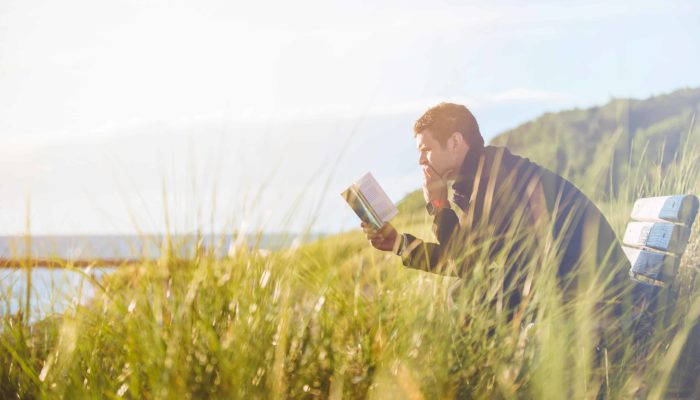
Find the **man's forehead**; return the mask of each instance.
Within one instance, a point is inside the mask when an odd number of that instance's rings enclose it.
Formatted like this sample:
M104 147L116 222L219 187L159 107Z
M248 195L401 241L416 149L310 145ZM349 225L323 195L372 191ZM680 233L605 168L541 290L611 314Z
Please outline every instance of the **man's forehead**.
M415 138L416 140L416 147L420 149L420 147L428 145L430 145L434 140L430 131L426 129L416 134Z

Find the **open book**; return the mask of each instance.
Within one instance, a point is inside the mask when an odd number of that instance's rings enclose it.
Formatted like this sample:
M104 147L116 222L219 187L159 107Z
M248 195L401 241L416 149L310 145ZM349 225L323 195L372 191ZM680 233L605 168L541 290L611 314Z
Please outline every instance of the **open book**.
M398 210L375 179L372 174L368 172L361 178L340 194L346 201L362 221L370 224L377 229L381 228L385 223L398 214Z

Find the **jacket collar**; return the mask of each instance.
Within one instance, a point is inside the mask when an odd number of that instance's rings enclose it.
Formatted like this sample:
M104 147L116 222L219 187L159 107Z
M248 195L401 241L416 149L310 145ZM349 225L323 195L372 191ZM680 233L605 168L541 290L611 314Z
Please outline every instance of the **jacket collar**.
M453 192L453 202L459 206L462 210L466 209L472 194L475 178L478 171L480 161L485 153L484 147L470 149L466 154L454 183L452 184Z
M479 161L484 153L484 147L477 147L469 150L465 156L455 181L452 186L455 191L462 194L466 194L470 192L478 169Z

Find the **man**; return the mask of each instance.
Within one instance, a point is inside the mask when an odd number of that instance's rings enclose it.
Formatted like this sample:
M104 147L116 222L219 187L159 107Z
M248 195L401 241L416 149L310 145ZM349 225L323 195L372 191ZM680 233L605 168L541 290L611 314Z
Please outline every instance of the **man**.
M596 291L612 315L620 315L623 300L622 293L629 267L616 235L600 211L588 198L566 179L526 159L512 154L505 148L485 146L476 120L465 106L448 103L442 103L426 111L415 123L414 130L420 164L424 175L423 190L427 211L433 218L433 229L437 242L426 242L408 233L399 233L389 222L378 231L361 224L373 247L385 251L392 251L401 256L404 266L431 272L454 275L467 279L478 264L492 261L501 265L504 298L496 306L512 318L532 292L528 280L539 265L554 265L563 300L570 301L585 290L589 295ZM448 181L452 181L452 203L448 198Z

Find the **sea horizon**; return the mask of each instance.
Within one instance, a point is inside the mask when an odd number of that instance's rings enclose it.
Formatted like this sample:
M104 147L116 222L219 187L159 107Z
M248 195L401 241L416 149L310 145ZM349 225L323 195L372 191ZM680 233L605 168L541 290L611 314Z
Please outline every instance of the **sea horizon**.
M183 256L194 253L199 245L208 250L213 250L216 256L224 256L234 249L242 246L252 249L275 251L286 247L292 247L328 236L324 233L270 232L268 233L210 233L204 234L192 233L170 234L159 233L137 234L64 234L22 235L0 235L0 260L24 259L29 256L33 259L88 260L133 260L158 258L161 252L169 243L171 248Z

